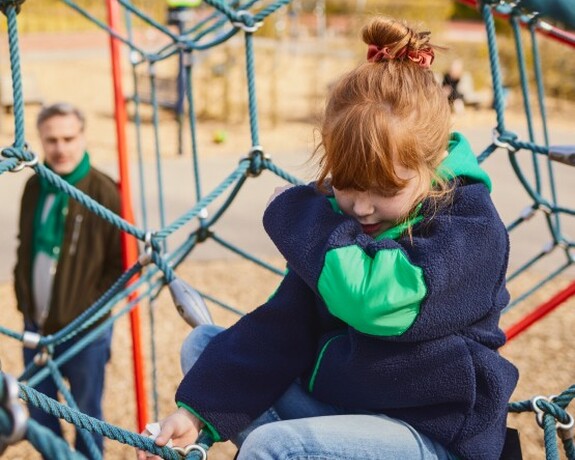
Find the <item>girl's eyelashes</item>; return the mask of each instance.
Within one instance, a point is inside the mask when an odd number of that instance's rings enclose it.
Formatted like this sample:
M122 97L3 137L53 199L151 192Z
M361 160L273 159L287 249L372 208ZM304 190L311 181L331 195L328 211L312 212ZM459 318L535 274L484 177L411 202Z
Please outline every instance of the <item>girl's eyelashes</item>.
M381 189L376 187L368 189L360 189L352 187L334 187L333 188L341 192L348 193L362 193L366 192L385 198L391 198L399 195L405 190L401 188L395 189Z
M402 190L401 189L397 190L391 190L376 192L383 197L387 198L391 198L401 194Z
M374 189L370 192L381 197L386 198L392 198L399 195L403 192L404 189Z

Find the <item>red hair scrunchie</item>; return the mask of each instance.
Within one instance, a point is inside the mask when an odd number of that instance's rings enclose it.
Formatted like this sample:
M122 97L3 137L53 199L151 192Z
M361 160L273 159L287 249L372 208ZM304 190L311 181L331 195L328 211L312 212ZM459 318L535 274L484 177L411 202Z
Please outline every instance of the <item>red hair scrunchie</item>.
M384 60L388 60L399 59L407 56L408 59L416 63L422 68L429 69L434 59L434 52L432 48L427 48L415 51L410 51L408 52L406 47L402 48L395 56L392 56L389 51L389 47L383 47L381 48L375 45L369 44L367 52L367 60L370 62L380 62Z

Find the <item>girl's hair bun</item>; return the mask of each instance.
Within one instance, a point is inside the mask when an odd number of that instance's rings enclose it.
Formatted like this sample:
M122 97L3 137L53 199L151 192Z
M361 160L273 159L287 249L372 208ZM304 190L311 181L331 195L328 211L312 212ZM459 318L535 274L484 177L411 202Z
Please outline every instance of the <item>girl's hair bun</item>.
M418 31L413 28L403 21L384 17L378 17L371 20L362 30L362 39L368 46L368 60L374 62L379 62L393 60L409 60L417 63L422 67L429 68L434 57L434 46L430 44L430 31Z

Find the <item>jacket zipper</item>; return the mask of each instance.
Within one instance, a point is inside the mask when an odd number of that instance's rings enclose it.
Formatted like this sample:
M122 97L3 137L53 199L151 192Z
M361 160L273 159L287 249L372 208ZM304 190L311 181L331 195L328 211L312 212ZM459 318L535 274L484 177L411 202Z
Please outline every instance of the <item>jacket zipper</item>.
M345 336L345 334L337 334L326 341L326 342L321 349L315 363L314 369L308 383L308 392L311 393L313 392L317 375L325 353L326 353L327 349L331 344L334 340Z
M77 243L79 238L83 216L82 214L76 214L74 222L74 226L72 236L69 253L71 257L72 256L76 253L77 247Z

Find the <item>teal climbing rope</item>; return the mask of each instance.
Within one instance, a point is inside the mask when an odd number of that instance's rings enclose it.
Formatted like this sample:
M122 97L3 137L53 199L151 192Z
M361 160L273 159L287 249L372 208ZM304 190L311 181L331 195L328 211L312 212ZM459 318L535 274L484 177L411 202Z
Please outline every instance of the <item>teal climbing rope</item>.
M0 174L28 168L79 202L91 211L142 242L144 250L140 259L121 276L112 287L85 312L61 331L49 336L30 336L0 327L0 333L35 349L44 360L25 369L19 379L20 399L73 424L82 431L97 433L124 444L147 450L167 459L200 458L211 445L211 440L203 435L198 441L198 450L183 454L167 447L159 448L150 439L86 416L74 409L75 404L59 374L59 367L82 349L104 328L122 317L143 299L150 299L151 328L155 326L154 301L164 289L178 284L177 268L198 245L209 240L280 276L285 272L261 260L221 237L215 229L219 220L234 202L246 182L266 171L295 185L302 182L276 165L261 144L258 112L255 63L254 34L268 17L290 1L278 0L256 5L255 1L237 1L205 0L205 4L213 11L188 29L176 33L153 19L128 0L117 0L126 12L126 35L113 29L71 0L61 0L80 15L125 45L129 51L134 88L134 120L143 221L141 227L131 224L65 182L43 165L27 142L25 133L23 92L18 37L18 15L25 7L23 0L0 0L0 9L7 18L9 50L14 102L14 143L1 151ZM575 215L575 209L562 205L554 185L552 161L574 166L575 148L549 145L541 67L535 36L539 16L530 14L528 18L520 3L485 1L480 5L486 28L496 120L493 140L477 158L485 162L497 149L505 149L519 181L532 201L529 211L508 225L510 231L526 222L532 212L542 211L546 216L552 243L508 277L512 280L557 247L563 251L566 260L544 280L516 298L511 308L572 265L574 242L563 233L562 218ZM210 192L204 194L197 136L198 122L194 102L194 60L198 52L215 48L239 34L243 35L245 52L246 92L249 119L250 143L238 165ZM183 65L183 100L186 104L195 197L189 210L169 223L166 216L162 167L162 141L158 127L160 104L157 93L156 64L177 57ZM528 139L524 140L506 127L504 93L493 16L493 12L502 12L509 16L515 38L524 107L528 120ZM82 458L61 440L52 436L31 420L23 420L13 388L9 394L6 374L0 373L0 451L24 436L40 452L49 458ZM572 387L557 397L541 397L510 405L510 412L535 412L537 421L544 431L546 450L548 459L559 459L557 436L561 440L568 459L575 460L573 441L573 418L567 410L575 391ZM160 229L150 229L145 198L146 184L144 176L141 108L145 101L139 96L136 69L146 67L149 79L153 129L153 140ZM544 143L536 143L524 51L521 44L519 26L529 23L538 101L544 126ZM148 51L135 42L131 24L132 18L137 18L159 32L168 43L153 51ZM55 380L68 405L51 400L32 388L38 381L49 377ZM53 347L69 340L83 332L82 339L56 360L50 359ZM528 180L518 162L522 150L530 154L535 175L534 181ZM540 169L541 157L546 161L551 187L550 197L543 196ZM239 315L244 313L207 293L200 293L202 298ZM182 229L188 232L186 240L168 251L168 239ZM185 309L202 309L201 305L175 295L175 304ZM93 327L123 301L122 307L98 326ZM219 200L219 207L210 215L205 211ZM99 459L99 454L92 449L91 456ZM136 274L141 277L130 284Z

